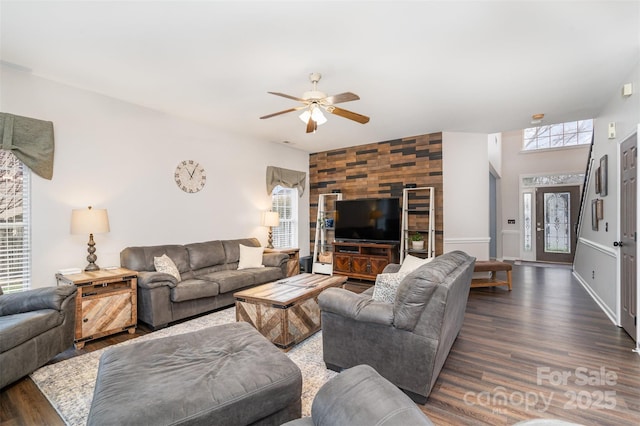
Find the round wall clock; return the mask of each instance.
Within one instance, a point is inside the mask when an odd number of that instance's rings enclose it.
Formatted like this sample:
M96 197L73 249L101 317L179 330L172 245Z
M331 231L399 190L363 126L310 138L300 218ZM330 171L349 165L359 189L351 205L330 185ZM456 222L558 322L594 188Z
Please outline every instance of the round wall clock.
M206 174L204 168L197 162L193 160L184 160L177 165L174 176L175 181L179 188L188 193L195 193L201 190L205 186L206 180Z

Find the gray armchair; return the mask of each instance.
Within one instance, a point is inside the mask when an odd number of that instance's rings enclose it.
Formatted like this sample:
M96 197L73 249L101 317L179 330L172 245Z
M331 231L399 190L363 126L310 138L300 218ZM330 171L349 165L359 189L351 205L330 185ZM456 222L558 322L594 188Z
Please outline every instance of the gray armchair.
M372 300L373 288L359 294L338 288L327 289L318 296L322 319L323 356L327 367L337 371L360 364L368 364L384 377L407 393L414 401L424 404L462 326L474 267L475 258L459 250L438 257L407 275L400 283L394 304ZM399 265L387 265L385 273L398 272Z
M284 426L323 426L346 425L367 425L390 426L395 425L428 426L433 424L411 399L404 394L394 385L382 377L372 368L366 365L360 365L344 371L323 385L319 390L313 400L311 411L311 417L306 417L288 422Z
M0 294L0 389L39 368L56 355L72 346L74 339L76 286L72 285L41 288L11 294Z

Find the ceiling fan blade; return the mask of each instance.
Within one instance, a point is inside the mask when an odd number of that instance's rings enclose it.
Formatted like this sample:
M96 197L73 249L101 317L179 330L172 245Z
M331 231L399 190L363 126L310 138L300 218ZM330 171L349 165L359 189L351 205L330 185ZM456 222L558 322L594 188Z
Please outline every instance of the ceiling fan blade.
M326 111L332 114L336 115L358 122L362 124L369 122L370 118L366 116L353 112L333 106L326 106Z
M314 133L317 128L317 122L315 121L310 117L307 124L306 129L306 133Z
M283 97L307 104L308 102L307 100L289 95L283 93L275 92L269 92L267 93Z
M330 105L339 103L352 101L360 99L359 96L351 92L346 92L339 94L335 95L324 98L321 102L324 104Z
M306 108L308 106L304 105L302 106L296 107L281 111L267 115L260 117L260 119L266 119L275 116L291 112Z

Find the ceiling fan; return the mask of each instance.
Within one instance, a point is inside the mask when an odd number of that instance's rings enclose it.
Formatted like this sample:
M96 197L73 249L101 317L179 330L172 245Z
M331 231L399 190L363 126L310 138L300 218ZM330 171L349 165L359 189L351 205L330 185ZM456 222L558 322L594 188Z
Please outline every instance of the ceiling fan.
M366 116L334 106L335 104L352 101L360 99L358 95L350 92L341 93L337 95L329 96L323 92L317 90L317 84L321 78L321 73L310 73L309 78L313 85L313 90L304 92L301 98L277 92L268 92L268 93L297 101L303 103L303 105L260 117L260 120L295 111L306 110L299 116L302 121L306 123L306 132L311 133L316 131L318 126L327 121L321 111L324 110L329 113L336 115L364 124L368 122L370 118Z

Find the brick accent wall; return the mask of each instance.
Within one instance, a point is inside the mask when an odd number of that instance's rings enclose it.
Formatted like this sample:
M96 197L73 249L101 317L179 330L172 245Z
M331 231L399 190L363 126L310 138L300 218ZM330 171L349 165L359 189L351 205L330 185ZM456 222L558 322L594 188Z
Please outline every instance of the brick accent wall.
M435 246L436 255L442 254L443 246L443 210L442 137L441 132L394 140L310 154L309 161L310 201L310 250L312 254L316 228L318 194L330 193L334 190L341 190L344 199L402 197L402 191L406 183L414 183L419 187L432 185L435 189L435 227L436 231ZM426 229L426 225L420 223L421 217L415 215L415 227ZM422 202L416 198L415 203Z

